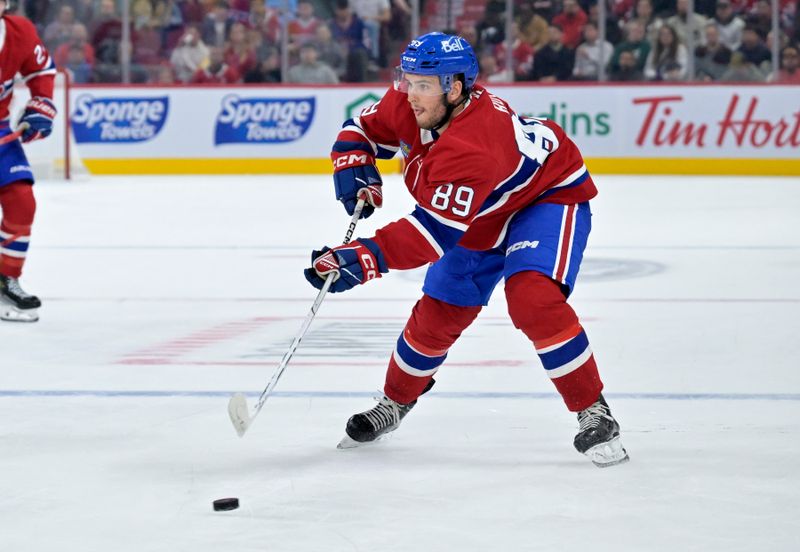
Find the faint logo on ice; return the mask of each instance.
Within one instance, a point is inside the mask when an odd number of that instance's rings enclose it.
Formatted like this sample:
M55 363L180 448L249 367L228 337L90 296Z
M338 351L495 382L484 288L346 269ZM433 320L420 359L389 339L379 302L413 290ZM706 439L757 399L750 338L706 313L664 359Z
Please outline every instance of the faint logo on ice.
M391 346L395 343L405 324L405 319L398 319L394 321L366 320L355 320L321 323L312 328L302 341L302 346L297 350L296 358L316 358L323 357L329 359L342 356L373 359L378 358L387 359L391 351ZM276 341L249 354L243 355L242 358L282 358L292 341L289 337L285 342Z
M169 97L97 98L89 94L85 94L77 98L75 110L72 116L71 125L77 143L126 143L147 141L155 137L161 130L167 118L169 103Z
M228 95L223 98L221 108L216 120L215 137L215 145L234 143L248 144L281 143L296 141L306 133L313 121L315 110L315 98L242 98L237 95Z

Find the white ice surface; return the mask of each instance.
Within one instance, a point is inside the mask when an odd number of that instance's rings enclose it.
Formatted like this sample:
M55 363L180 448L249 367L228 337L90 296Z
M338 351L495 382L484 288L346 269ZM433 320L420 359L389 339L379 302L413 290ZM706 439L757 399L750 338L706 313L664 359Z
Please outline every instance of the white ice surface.
M347 416L372 406L372 394L381 387L387 358L421 287L422 272L394 273L345 295L328 296L308 335L259 419L243 439L237 437L225 413L229 392L246 391L254 402L303 320L315 294L300 275L312 247L340 242L349 218L335 202L328 177L106 178L70 184L43 181L36 185L39 209L23 285L44 299L39 324L0 323L0 551L132 552L357 551L800 551L800 376L797 341L800 269L800 179L654 178L600 176L589 248L572 302L586 326L632 462L601 471L571 448L577 422L556 397L528 341L508 322L501 285L489 306L453 349L433 391L423 399L391 440L370 449L336 450ZM396 177L387 179L385 210L359 225L362 236L409 211L409 198ZM239 496L240 510L213 513L212 499Z

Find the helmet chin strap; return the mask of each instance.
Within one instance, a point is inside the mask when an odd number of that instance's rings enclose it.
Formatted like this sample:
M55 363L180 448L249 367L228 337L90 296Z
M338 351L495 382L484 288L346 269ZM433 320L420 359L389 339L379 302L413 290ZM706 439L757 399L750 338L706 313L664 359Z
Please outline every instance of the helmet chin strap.
M469 97L469 93L465 93L460 101L454 104L448 102L446 93L443 97L443 103L445 107L446 111L444 115L436 125L431 128L432 131L437 131L446 124L448 123L451 117L454 110L465 103Z

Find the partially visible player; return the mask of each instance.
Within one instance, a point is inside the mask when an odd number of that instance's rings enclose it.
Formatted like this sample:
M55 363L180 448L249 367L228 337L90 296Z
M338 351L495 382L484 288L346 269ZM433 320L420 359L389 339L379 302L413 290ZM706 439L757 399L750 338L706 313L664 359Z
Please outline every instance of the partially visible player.
M342 449L371 442L396 429L420 396L433 386L433 376L446 359L449 348L476 317L500 280L504 278L510 320L530 338L545 370L569 409L578 415L579 431L574 440L575 448L603 468L629 459L619 437L619 427L601 393L603 387L587 335L566 299L572 291L591 227L589 200L598 193L577 148L558 125L548 120L518 117L506 102L474 83L479 69L471 46L460 37L431 32L411 42L402 55L394 85L379 102L345 123L333 148L335 193L351 215L359 197L368 201L367 217L382 203L381 180L373 159L391 157L399 148L405 158L404 181L418 205L409 216L380 228L374 237L315 252L305 277L319 289L329 274L336 278L330 290L337 293L379 277L391 269L408 269L433 263L427 272L423 292L391 356L382 399L374 408L349 418Z
M28 250L36 206L33 190L34 177L19 139L0 146L0 209L2 216L0 223L0 320L34 322L38 320L39 299L23 290L19 283ZM15 78L18 74L29 89L31 97L16 123L15 129L24 124L27 128L21 136L21 142L26 143L47 137L51 133L56 110L52 100L56 70L55 65L31 22L23 17L6 13L11 7L6 0L0 0L0 138L12 133L9 109L12 97Z

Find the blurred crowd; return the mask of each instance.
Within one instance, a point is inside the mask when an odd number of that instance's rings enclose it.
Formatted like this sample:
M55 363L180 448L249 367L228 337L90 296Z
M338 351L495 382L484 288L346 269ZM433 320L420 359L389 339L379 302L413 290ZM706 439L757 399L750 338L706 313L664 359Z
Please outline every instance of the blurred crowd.
M129 79L135 83L323 83L388 81L400 51L410 39L411 0L129 0L129 32L123 33L122 0L28 0L22 3L24 14L36 24L58 67L70 71L76 83L123 81L124 35L130 36ZM689 0L607 0L603 30L597 0L420 0L420 32L436 30L459 34L472 43L478 55L483 82L598 80L602 73L610 81L699 81L800 83L800 16L796 0L779 0L779 68L772 65L773 26L771 0L694 0L694 12L689 12ZM514 17L507 38L506 1L514 1Z

